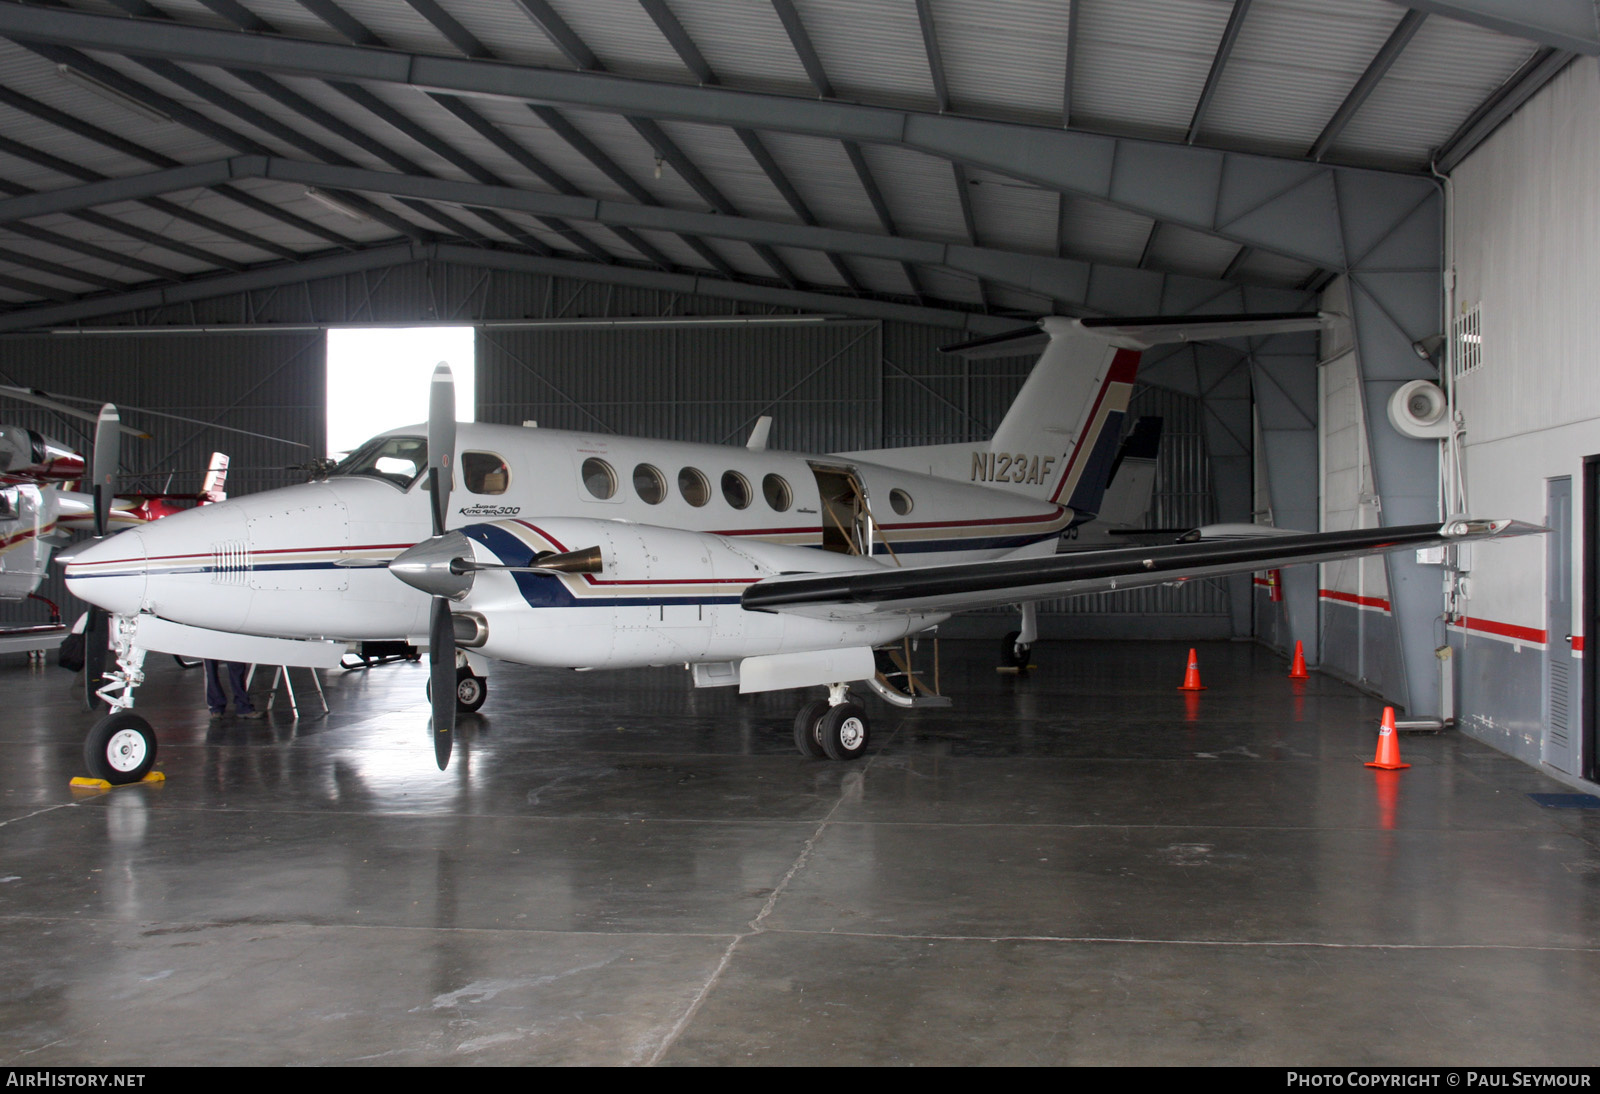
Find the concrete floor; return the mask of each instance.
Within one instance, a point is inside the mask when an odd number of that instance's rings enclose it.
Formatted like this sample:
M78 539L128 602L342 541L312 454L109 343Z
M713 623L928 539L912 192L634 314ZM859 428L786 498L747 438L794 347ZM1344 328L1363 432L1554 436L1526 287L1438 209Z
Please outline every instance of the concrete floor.
M1369 771L1379 704L1326 678L1291 686L1281 660L1248 643L1201 646L1206 693L1179 694L1186 647L1155 643L1044 643L1030 678L997 676L988 643L945 643L945 686L957 708L906 716L873 701L875 743L855 764L804 760L790 744L795 697L691 690L681 669L613 675L505 669L480 716L465 718L450 771L434 769L418 665L328 674L329 717L207 725L200 675L154 657L139 708L160 728L163 783L81 795L67 790L91 716L77 710L63 670L0 666L0 1064L1058 1064L1594 1064L1600 1060L1600 812L1543 809L1526 795L1566 788L1459 734L1402 737L1408 772Z

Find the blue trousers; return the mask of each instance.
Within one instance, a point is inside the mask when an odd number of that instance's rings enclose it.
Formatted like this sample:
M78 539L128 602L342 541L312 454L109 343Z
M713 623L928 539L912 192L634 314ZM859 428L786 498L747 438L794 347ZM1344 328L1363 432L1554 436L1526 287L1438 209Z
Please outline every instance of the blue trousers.
M247 692L246 675L250 667L247 663L225 662L205 658L204 663L206 682L207 703L211 713L220 714L224 712L227 704L227 694L221 678L221 669L225 664L233 693L236 714L245 714L254 711Z

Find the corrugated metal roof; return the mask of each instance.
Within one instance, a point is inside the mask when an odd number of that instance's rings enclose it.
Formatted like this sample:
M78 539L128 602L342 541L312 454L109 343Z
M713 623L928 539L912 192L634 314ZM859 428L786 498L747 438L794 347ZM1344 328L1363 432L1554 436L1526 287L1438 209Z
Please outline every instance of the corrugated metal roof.
M837 97L921 110L937 110L938 105L915 5L909 2L862 5L851 0L798 0L796 7Z
M1072 125L1180 139L1188 128L1231 10L1231 4L1208 0L1120 0L1116 3L1082 3L1072 102Z
M816 94L771 4L741 0L699 0L671 5L674 13L723 85L809 96Z
M1529 42L1443 18L1430 17L1423 23L1394 66L1334 144L1328 158L1407 167L1425 161L1430 151L1440 146L1472 111L1510 77L1534 51Z
M1071 106L1075 125L1122 135L1182 139L1233 5L1226 0L930 0L933 28L956 112L1056 126L1062 122L1069 16L1078 19ZM510 185L536 191L565 188L602 200L630 202L640 189L667 207L703 211L711 205L626 117L568 106L557 113L629 177L621 186L522 102L469 99L470 108L564 181L553 185L420 90L376 83L364 90L429 136L415 140L320 79L274 75L276 83L437 178L472 179L475 164ZM1404 14L1391 0L1254 0L1199 135L1199 143L1303 156ZM156 123L59 77L52 62L25 48L0 40L0 85L183 164L215 160L255 146L292 159L314 159L319 148L364 167L393 172L397 165L217 67L186 68L213 90L201 93L170 83L136 60L102 49L90 57L237 135L236 139L174 123ZM1432 15L1330 149L1329 160L1421 169L1429 155L1533 50L1527 42ZM1151 219L984 171L968 187L980 245L1026 253L1070 256L1216 277L1230 267L1239 248L1224 239L1165 224L1151 237ZM794 0L831 87L841 98L920 110L938 106L917 6L910 0ZM811 98L817 93L772 3L753 0L668 0L671 9L723 85ZM190 191L165 199L260 238L260 247L139 203L119 202L104 209L132 224L247 265L276 259L271 243L303 253L328 251L330 241L212 191ZM554 10L607 70L626 76L690 83L691 71L638 0L549 0ZM955 174L947 161L892 146L865 146L862 155L900 233L937 242L967 239ZM874 233L885 229L840 141L763 130L759 139L821 225ZM801 219L735 132L711 123L664 122L661 130L741 215L793 223ZM568 70L574 65L517 0L436 0L498 58ZM87 138L25 110L0 104L0 134L38 152L113 178L149 172L151 158ZM430 236L448 236L448 221L513 248L519 232L564 255L593 258L537 218L519 213L487 216L446 204L426 216L411 203L374 195L375 204ZM411 4L391 0L335 0L348 16L394 49L458 56L458 49ZM363 244L395 239L394 221L348 219L305 198L303 187L247 179L235 188ZM204 264L73 216L37 218L34 225L186 272L205 272ZM1041 301L938 269L915 271L927 299L1000 308L1039 306ZM297 0L240 0L278 33L342 44L346 37ZM0 152L0 181L35 190L76 186L78 175ZM914 290L899 262L845 258L867 291L905 299ZM45 242L29 253L92 276L137 282L148 275ZM1237 267L1238 278L1297 285L1315 273L1304 263L1253 252ZM836 266L815 248L785 248L780 257L807 286L842 287ZM747 243L709 243L741 276L771 284L774 272ZM195 26L235 28L201 0L156 0L165 15ZM680 236L652 231L642 236L683 269L707 271L707 259ZM609 227L579 223L576 232L622 261L650 263ZM127 17L111 0L68 0L73 10ZM213 100L225 96L267 119L261 128Z
M691 75L660 30L636 0L552 0L551 5L569 27L596 56L606 70L622 75L661 80L690 81ZM485 40L492 50L497 50L496 43Z
M1066 254L1075 257L1130 266L1137 262L1153 224L1150 218L1103 204L1068 195L1062 197L1061 232Z
M932 7L954 106L954 110L1049 124L1060 124L1063 102L1070 5L1059 0L933 0Z
M1059 199L1059 193L987 173L970 172L968 178L980 243L985 246L1036 254L1056 254Z
M1405 13L1387 0L1256 0L1249 12L1205 120L1202 138L1235 147L1253 148L1299 156L1310 147Z
M872 232L882 231L880 223L840 141L774 132L761 134L764 144L791 183L822 224L831 227Z

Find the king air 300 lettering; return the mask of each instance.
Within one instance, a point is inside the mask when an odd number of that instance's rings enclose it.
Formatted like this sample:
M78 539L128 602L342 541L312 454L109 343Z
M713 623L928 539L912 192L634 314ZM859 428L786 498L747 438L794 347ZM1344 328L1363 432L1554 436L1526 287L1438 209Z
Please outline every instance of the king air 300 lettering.
M1052 466L1058 457L1011 453L973 452L971 482L1007 482L1033 484L1048 482Z

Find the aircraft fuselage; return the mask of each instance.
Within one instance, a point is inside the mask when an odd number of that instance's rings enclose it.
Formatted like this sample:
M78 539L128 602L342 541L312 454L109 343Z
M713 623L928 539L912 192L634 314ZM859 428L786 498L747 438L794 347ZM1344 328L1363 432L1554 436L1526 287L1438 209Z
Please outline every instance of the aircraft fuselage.
M743 585L774 573L846 567L914 566L999 557L1035 545L1045 553L1074 517L1070 508L988 486L953 481L849 458L493 425L463 424L458 427L449 527L496 526L514 551L535 549L552 535L613 540L612 571L654 566L645 591L615 573L596 578L483 575L470 607L496 603L503 611L557 608L564 638L559 649L549 649L549 623L510 646L503 626L481 652L539 663L626 664L711 659L750 651L751 627L774 630L765 645L785 649L784 624L798 646L816 647L820 636L801 636L813 623L748 618L731 627ZM148 613L199 628L276 637L364 640L422 636L427 630L428 598L388 573L386 562L431 534L421 450L426 429L417 427L385 433L388 452L363 472L252 495L190 510L120 534L77 555L66 568L73 592L118 614ZM618 624L639 632L637 644L579 652L582 621L597 610L607 613L595 636ZM901 619L856 631L857 644L886 641L932 622ZM679 640L662 644L645 633L676 628ZM483 560L495 549L488 534L477 537ZM550 582L563 583L574 595L565 600Z

